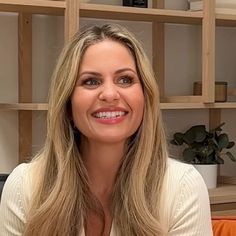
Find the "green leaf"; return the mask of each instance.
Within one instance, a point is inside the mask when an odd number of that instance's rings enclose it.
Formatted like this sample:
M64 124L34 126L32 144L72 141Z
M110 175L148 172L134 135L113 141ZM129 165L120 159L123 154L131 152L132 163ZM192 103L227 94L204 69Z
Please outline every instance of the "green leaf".
M219 150L219 146L215 138L213 137L209 140L208 141L209 145L211 145L211 147L215 150Z
M184 135L183 133L178 132L174 134L174 139L177 145L182 145L184 141L183 139Z
M225 153L232 161L236 162L236 158L233 156L231 152L227 152Z
M208 146L207 155L207 156L211 156L209 155L213 154L214 150L211 146Z
M229 142L228 135L224 133L225 134L220 134L218 138L218 145L220 149L226 148L228 146Z
M206 146L201 146L197 149L197 153L200 157L205 158L208 156L208 147Z
M235 144L235 142L229 142L228 146L225 148L229 149L232 148Z
M176 141L176 139L175 141L174 139L169 142L174 145L179 145Z
M207 132L206 131L205 125L196 125L198 126L193 126L188 130L185 132L184 136L184 140L186 143L191 145L192 144L195 142L203 142L206 137Z
M224 164L224 160L219 156L217 156L215 161L217 165L218 164Z
M195 157L195 151L194 150L190 148L186 148L183 152L183 156L185 161L190 163L191 162L192 162Z
M215 131L221 132L222 131L221 127L226 123L224 122L222 123L218 126L210 131L212 133L217 132Z

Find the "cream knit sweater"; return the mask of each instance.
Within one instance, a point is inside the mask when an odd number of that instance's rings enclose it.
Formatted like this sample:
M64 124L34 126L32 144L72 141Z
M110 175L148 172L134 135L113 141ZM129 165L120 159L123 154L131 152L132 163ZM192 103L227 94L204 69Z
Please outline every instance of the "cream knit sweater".
M162 196L162 220L167 232L166 235L171 236L212 236L212 229L208 193L204 183L198 172L190 165L181 163L169 158L167 172L164 185L164 190ZM8 178L3 190L2 198L0 208L0 236L20 236L22 234L26 220L26 214L30 199L31 193L31 181L29 177L30 165L32 164L22 164L17 167L14 170ZM115 236L115 227L113 224L110 236ZM83 231L81 236L85 235Z

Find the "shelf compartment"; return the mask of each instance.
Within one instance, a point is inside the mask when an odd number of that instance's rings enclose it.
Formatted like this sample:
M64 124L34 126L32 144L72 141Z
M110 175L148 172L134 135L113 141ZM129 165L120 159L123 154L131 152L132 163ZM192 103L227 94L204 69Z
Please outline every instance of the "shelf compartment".
M92 4L80 3L80 16L83 17L119 20L144 21L150 21L150 22L155 20L161 22L173 23L192 24L201 24L203 16L203 12L192 12L181 10L151 9L153 8L140 8L119 6L98 4ZM37 0L32 1L30 0L0 0L0 11L9 12L25 12L35 14L43 14L64 15L66 5L65 1L59 1Z
M203 16L203 12L192 12L181 10L169 10L163 9L143 8L129 7L119 6L107 5L95 4L91 4L81 3L80 6L81 11L80 14L81 17L96 18L107 19L120 20L143 21L156 21L166 23L194 24L201 24Z
M167 96L163 98L163 102L166 103L196 103L203 102L203 97L201 96L195 96L189 95L191 96Z
M64 15L64 13L66 5L64 1L59 1L39 0L33 0L35 1L29 0L0 0L0 11L5 12L20 12L38 14L45 14L60 15Z
M3 110L3 111L16 110L27 110L38 111L43 110L41 111L48 110L48 104L46 103L0 103L0 111Z

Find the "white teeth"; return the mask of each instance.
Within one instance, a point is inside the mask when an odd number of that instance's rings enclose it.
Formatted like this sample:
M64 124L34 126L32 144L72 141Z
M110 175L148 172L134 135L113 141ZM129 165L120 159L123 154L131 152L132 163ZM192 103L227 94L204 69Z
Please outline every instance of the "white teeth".
M113 111L111 112L99 112L94 114L95 117L100 118L110 119L111 118L120 117L125 115L125 112L121 111Z

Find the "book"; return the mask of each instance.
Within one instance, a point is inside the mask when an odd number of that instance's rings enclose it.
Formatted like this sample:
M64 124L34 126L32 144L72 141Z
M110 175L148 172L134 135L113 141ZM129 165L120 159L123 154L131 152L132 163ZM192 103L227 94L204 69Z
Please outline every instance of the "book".
M216 4L215 2L216 8L232 9L236 9L236 0L216 0ZM189 4L189 10L192 11L199 11L203 10L203 1L201 0L188 0Z
M123 0L123 6L129 6L136 7L147 8L148 6L148 0Z

